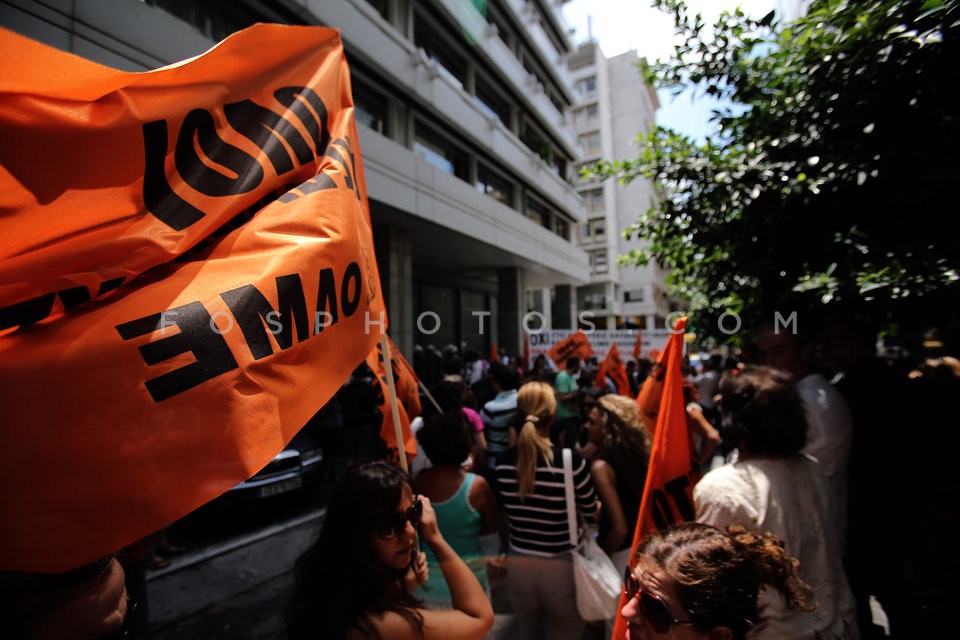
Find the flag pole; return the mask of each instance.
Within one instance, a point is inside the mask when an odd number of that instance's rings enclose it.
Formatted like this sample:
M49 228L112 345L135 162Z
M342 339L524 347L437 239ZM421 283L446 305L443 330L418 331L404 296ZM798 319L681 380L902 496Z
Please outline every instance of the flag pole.
M404 472L409 472L399 411L398 402L393 374L390 349L386 332L381 333L381 345L384 358L384 364L387 381L389 400L390 403L398 448L398 454L400 465Z
M418 383L420 388L436 409L438 413L443 413L443 411L438 403L429 391L423 382L423 381L418 378Z

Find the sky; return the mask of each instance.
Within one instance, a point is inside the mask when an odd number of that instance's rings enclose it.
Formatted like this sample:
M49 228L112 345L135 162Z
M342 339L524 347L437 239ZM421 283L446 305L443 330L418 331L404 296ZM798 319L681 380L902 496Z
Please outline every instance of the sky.
M659 58L666 60L673 51L674 37L672 15L650 7L650 0L572 0L563 6L562 12L569 26L575 30L571 37L575 45L588 40L591 32L606 57L612 57L633 49L651 62ZM692 100L690 94L681 94L674 99L671 91L657 90L661 107L657 114L657 122L687 134L696 139L702 139L713 130L708 120L712 110L718 107L717 103L704 99ZM773 9L775 0L686 0L691 12L700 11L709 25L723 9L732 10L739 5L748 15L759 18Z

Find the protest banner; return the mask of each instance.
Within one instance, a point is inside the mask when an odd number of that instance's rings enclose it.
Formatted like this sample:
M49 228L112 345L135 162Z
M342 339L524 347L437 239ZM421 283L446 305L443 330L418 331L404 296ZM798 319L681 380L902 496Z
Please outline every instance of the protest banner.
M0 29L0 327L0 445L4 452L0 481L10 489L1 497L0 570L59 573L101 557L164 527L247 478L267 464L334 393L381 335L369 325L385 321L347 66L338 32L327 28L258 25L234 34L201 56L147 73L122 73Z

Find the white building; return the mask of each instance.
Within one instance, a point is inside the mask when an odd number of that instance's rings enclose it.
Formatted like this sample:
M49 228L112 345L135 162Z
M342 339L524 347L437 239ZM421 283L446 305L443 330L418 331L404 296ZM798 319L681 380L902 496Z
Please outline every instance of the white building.
M527 310L525 291L554 289L553 305L545 310L552 328L575 327L575 287L592 280L587 253L576 245L577 231L586 221L582 201L572 183L580 157L578 139L568 121L575 94L566 63L572 47L556 1L548 0L490 0L474 3L457 0L247 0L227 3L213 0L1 0L0 25L69 52L123 70L144 71L202 53L226 35L257 22L326 25L340 29L351 71L379 265L394 341L409 355L414 344L461 344L485 354L491 340L515 355L521 348L521 318ZM417 320L423 312L435 312L440 319L439 329L428 316L419 331ZM480 312L490 311L480 334Z
M587 219L579 225L577 235L580 246L587 252L590 263L590 283L579 287L577 293L579 311L595 314L592 322L600 328L664 328L666 315L672 310L665 283L667 272L655 264L645 267L618 267L618 257L644 245L639 239L625 240L622 232L647 210L656 206L658 198L652 181L639 176L626 186L614 180L577 180L578 190L585 198ZM639 68L640 59L634 50L606 60L597 42L581 44L567 62L578 94L578 106L574 109L573 122L584 152L584 165L600 160L626 159L638 156L636 137L649 131L654 125L659 102L654 88L645 83Z

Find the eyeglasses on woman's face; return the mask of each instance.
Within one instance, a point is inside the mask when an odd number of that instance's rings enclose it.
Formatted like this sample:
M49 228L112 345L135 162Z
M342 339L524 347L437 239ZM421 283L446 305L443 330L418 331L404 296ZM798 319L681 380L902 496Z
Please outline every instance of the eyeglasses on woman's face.
M405 532L407 521L415 528L419 526L423 508L421 500L417 496L412 505L402 512L395 512L385 516L375 530L376 535L382 539L387 540L395 538L401 535Z
M637 599L637 608L646 623L656 632L660 634L667 634L674 625L693 624L692 620L678 620L672 617L668 605L663 599L656 595L643 590L639 580L634 573L632 569L628 566L625 571L624 579L626 599L628 603L635 598Z

